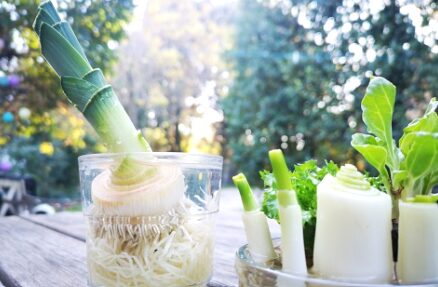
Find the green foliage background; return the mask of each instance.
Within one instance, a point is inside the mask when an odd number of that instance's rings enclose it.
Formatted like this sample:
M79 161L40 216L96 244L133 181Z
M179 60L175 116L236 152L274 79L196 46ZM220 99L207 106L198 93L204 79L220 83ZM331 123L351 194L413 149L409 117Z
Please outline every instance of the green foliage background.
M373 6L369 1L313 1L305 0L261 1L241 0L235 35L235 47L227 55L235 73L234 83L228 96L222 102L225 118L225 132L231 158L237 169L244 171L256 184L259 170L269 168L267 153L272 148L283 148L289 164L295 164L311 158L328 159L340 162L355 160L357 155L350 150L349 143L354 132L364 130L360 114L360 103L371 74L385 76L397 86L398 94L393 124L395 137L399 137L403 126L424 107L437 90L437 37L432 20L437 8L436 2L397 1L393 0ZM413 6L421 12L421 26L415 26L408 14Z

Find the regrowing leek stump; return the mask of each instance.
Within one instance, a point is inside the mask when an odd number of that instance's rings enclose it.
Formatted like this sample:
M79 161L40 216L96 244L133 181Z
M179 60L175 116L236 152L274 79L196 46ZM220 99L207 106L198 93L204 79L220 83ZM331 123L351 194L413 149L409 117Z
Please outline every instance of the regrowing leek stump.
M173 286L205 286L211 277L213 272L214 218L218 210L220 184L222 165L222 158L217 156L176 153L136 153L132 154L111 154L87 155L79 158L80 178L84 213L88 220L87 257L89 276L89 286L95 287L138 286L150 287ZM122 184L119 191L119 184L111 176L114 167L119 167L126 158L133 160L140 171L147 170L148 176L139 184L136 179L132 185Z

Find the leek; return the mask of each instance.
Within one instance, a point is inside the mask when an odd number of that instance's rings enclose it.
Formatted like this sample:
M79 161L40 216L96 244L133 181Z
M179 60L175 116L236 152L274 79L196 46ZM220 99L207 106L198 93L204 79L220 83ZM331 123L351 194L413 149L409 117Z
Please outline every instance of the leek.
M61 86L69 101L80 110L96 131L104 143L114 152L147 152L152 150L139 131L137 131L111 86L107 84L100 69L93 69L90 64L78 40L68 22L61 20L52 2L46 1L39 6L37 15L33 27L39 37L43 56L56 72L61 79Z
M279 215L282 239L281 237L282 270L288 273L300 275L307 275L307 270L304 246L302 219L302 213L300 205L298 203L295 192L292 188L289 172L283 154L281 150L270 150L269 156L278 188L277 196L279 205Z
M438 195L424 196L418 195L409 201L400 201L399 206L400 211L398 244L399 244L397 271L398 278L402 284L417 284L436 283L438 279L438 254L436 244L438 241L438 227L437 223L438 213Z
M98 134L100 138L110 151L118 153L151 152L150 146L141 133L135 127L111 86L107 83L101 70L97 68L92 68L80 44L69 23L61 19L51 1L46 1L39 6L37 15L33 24L33 28L39 37L43 56L52 67L61 79L61 87L70 102L82 113ZM150 170L137 161L127 156L120 162L118 167L113 169L111 173L106 175L109 181L116 184L106 184L95 185L93 196L96 203L100 202L103 206L120 206L120 200L123 196L116 196L112 193L126 189L123 185L130 185L139 184L151 179ZM181 198L182 190L178 196L171 197L177 199ZM117 214L117 208L109 214ZM134 210L132 215L137 215L138 211ZM174 186L182 186L177 181ZM135 188L139 193L141 188ZM167 210L163 206L163 213Z
M95 130L105 145L114 153L125 153L115 165L97 175L91 184L91 196L93 200L90 210L85 211L89 216L89 234L87 240L87 249L91 286L164 286L185 286L205 282L211 274L213 239L209 218L205 220L188 220L189 214L199 207L184 196L186 188L182 169L176 165L155 165L153 156L145 156L151 165L146 167L140 156L127 155L136 152L152 152L150 146L141 133L136 129L111 86L107 83L101 70L92 67L69 23L61 20L52 2L47 1L40 4L33 27L39 37L42 54L61 79L61 87L68 99L85 117Z
M363 175L352 165L341 166L341 170L334 177L328 173L317 187L317 218L314 249L314 258L313 272L322 277L350 282L364 283L388 283L392 278L393 269L391 247L391 199L389 195L372 188Z
M265 262L276 258L276 255L274 251L270 233L266 218L264 214L260 209L248 182L244 174L240 173L232 178L240 193L244 209L244 213L242 214L242 218L248 243L248 247L252 257L256 261L261 262Z

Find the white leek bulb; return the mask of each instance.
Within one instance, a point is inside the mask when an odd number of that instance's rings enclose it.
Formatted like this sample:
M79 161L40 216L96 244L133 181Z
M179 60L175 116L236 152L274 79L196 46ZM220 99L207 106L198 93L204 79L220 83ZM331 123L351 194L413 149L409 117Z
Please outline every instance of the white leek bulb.
M317 188L317 221L315 237L313 271L321 276L339 280L364 283L380 283L389 282L392 278L391 226L391 199L388 195L371 187L360 172L352 165L342 166L336 177L327 174Z
M280 218L283 220L281 225L282 239L281 245L282 251L282 267L283 271L291 274L306 275L307 271L304 248L302 218L302 214L300 206L297 203L286 207L279 206Z
M438 205L434 203L406 202L400 201L399 206L400 210L399 227L399 244L398 251L397 274L402 284L407 284L418 283L416 284L435 282L438 280L438 226L437 222L438 218Z
M298 203L295 191L292 188L289 171L282 151L278 149L269 151L269 155L277 185L277 196L279 207L279 215L281 231L281 241L282 267L283 271L292 274L303 275L307 275L307 267L305 255L304 244L301 207ZM283 286L285 282L280 282L279 286Z
M267 221L264 213L258 210L254 210L256 211L245 212L242 214L242 218L244 225L246 235L248 242L249 249L252 257L256 262L265 262L276 258L276 255L274 251L269 229Z
M104 171L95 178L92 183L92 198L97 209L97 213L107 216L143 216L160 215L168 212L178 205L181 201L184 195L185 188L184 177L180 167L172 165L160 165L156 167L147 169L145 174L140 176L141 180L136 179L133 182L116 180L110 170ZM145 171L145 169L140 169L139 173Z
M276 258L266 217L262 211L260 211L259 205L244 174L240 173L232 177L233 181L238 189L241 197L244 210L242 218L248 243L248 247L252 257L255 261L263 263L272 259Z

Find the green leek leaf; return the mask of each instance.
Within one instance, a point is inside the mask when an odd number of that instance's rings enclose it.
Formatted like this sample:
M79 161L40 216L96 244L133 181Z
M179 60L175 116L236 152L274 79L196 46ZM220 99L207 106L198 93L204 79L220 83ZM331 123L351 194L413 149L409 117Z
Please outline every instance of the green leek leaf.
M68 42L79 52L84 59L88 59L87 58L76 36L69 23L65 21L62 21L57 23L52 27L54 28L63 35Z
M42 52L45 58L54 69L60 77L67 76L72 76L80 78L92 69L90 65L70 43L56 30L44 22L41 27L40 39Z
M40 39L42 54L47 61L61 78L61 85L68 98L84 115L102 139L113 152L147 152L152 150L141 133L136 129L111 87L107 85L101 70L92 68L76 36L68 23L61 20L51 0L41 3L33 26Z
M47 12L54 21L57 22L61 21L61 20L58 14L56 9L51 1L47 1L40 4L39 8Z
M106 85L105 87L101 88L100 88L93 94L89 98L82 112L83 112L85 116L87 116L87 112L89 107L91 107L95 106L100 108L100 106L104 107L106 102L119 102L118 99L110 85ZM100 103L99 104L98 99L100 99Z
M87 104L96 92L98 91L98 87L87 81L79 78L65 76L61 78L61 84L62 88L69 99L81 112L83 112Z
M148 178L152 177L156 173L157 169L146 166L142 163L136 160L131 157L127 156L122 160L120 164L116 166L116 168L112 170L111 182L116 185L133 185L143 181Z
M94 128L101 138L109 147L114 152L140 152L151 151L149 144L141 137L124 109L110 85L108 85L103 88L99 89L90 99L84 108L83 114Z
M250 212L259 209L259 206L250 186L244 174L240 173L232 177L233 182L238 189L242 201L243 207L246 212Z
M33 28L39 36L40 34L42 24L45 23L51 26L53 26L56 22L45 10L39 9L38 8L38 12L33 24Z
M106 82L103 74L101 70L99 69L94 69L88 73L85 75L84 75L83 79L91 83L92 83L99 88L104 87L106 84Z

